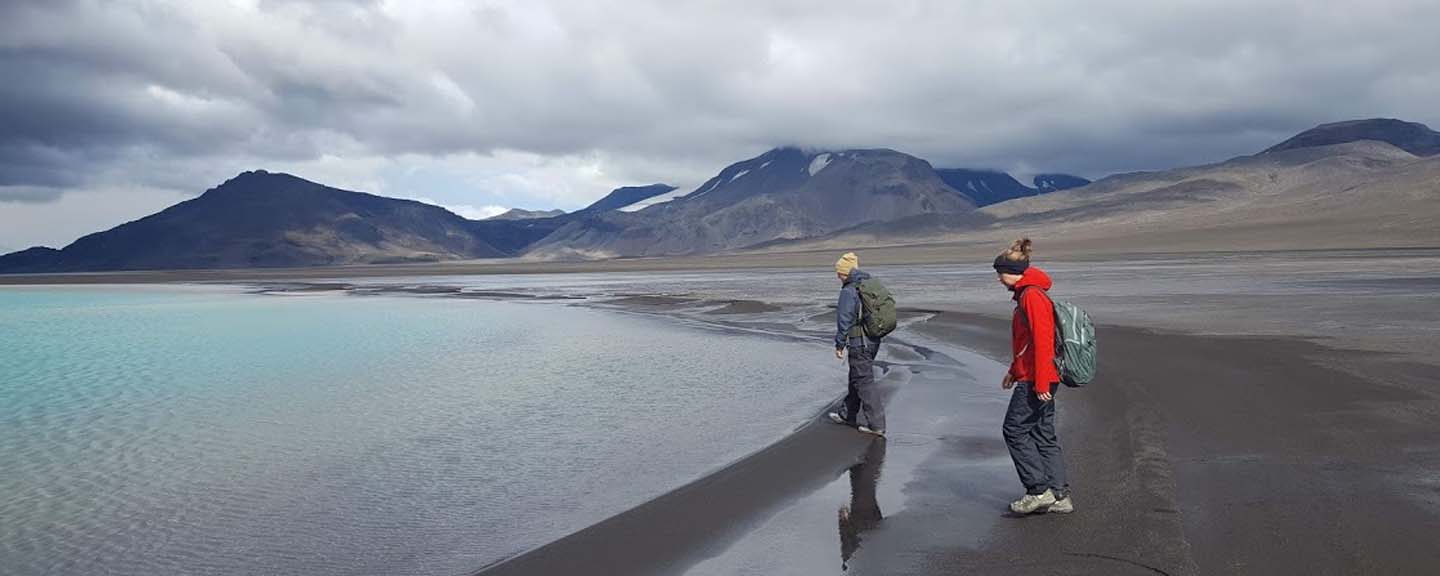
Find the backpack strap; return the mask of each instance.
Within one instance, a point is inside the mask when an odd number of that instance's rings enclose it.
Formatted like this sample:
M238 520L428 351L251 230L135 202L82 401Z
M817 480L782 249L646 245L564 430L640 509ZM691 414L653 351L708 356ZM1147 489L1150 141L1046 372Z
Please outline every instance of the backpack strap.
M1017 309L1023 318L1028 327L1028 316L1021 301L1025 292L1036 287L1032 286L1025 286L1017 295L1016 299L1017 305ZM1064 339L1059 334L1061 331L1061 326L1058 317L1055 323L1055 330L1057 334L1055 341L1055 347L1057 351L1061 350ZM1046 291L1040 290L1041 296L1050 303L1052 308L1052 317L1058 313L1053 299L1049 297ZM1059 357L1057 356L1057 362Z
M1023 299L1025 292L1033 288L1033 286L1026 286L1016 293L1015 299L1016 303L1016 309L1028 325L1028 316L1023 305Z
M856 292L857 314L853 325L847 337L865 337L864 318L864 297L860 281L853 282L853 287Z
M1023 315L1026 313L1022 302L1025 292L1036 288L1033 286L1026 286L1016 295L1016 304L1017 310ZM1042 297L1049 301L1052 307L1052 315L1054 312L1054 302L1044 290L1040 290Z

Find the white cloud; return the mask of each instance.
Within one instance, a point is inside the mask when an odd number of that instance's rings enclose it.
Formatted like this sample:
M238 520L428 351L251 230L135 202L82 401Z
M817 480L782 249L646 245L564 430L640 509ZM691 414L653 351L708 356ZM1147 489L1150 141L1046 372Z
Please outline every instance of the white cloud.
M777 145L896 148L947 166L1077 172L1086 176L1210 161L1255 151L1319 122L1387 115L1439 125L1439 4L1430 0L1355 2L1043 0L1025 3L985 0L880 3L845 0L738 3L518 1L252 1L211 2L118 0L111 2L0 2L0 76L27 79L0 90L0 200L54 201L60 192L127 195L141 189L193 195L246 168L281 170L340 187L391 195L431 197L448 206L581 207L617 186L666 182L691 189L727 164ZM52 235L22 235L0 218L0 243L27 244ZM74 217L94 225L98 213Z
M64 193L52 202L39 203L27 202L0 202L0 243L9 247L12 251L39 245L62 247L81 236L149 215L188 198L187 194L165 190L146 188L106 189Z
M429 198L417 197L412 199L417 201L442 207L458 215L471 220L482 220L502 214L509 210L509 208L493 205L480 206L478 207L469 205L457 204L444 204Z

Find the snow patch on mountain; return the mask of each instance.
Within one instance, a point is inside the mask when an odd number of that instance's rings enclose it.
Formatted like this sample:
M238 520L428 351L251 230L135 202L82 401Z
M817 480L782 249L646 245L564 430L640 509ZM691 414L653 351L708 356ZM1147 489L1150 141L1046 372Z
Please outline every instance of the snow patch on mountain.
M809 165L808 168L808 172L810 176L814 176L824 169L832 160L830 153L824 153L815 157Z
M685 197L687 193L678 188L670 192L639 201L634 203L617 209L622 212L636 212L652 206L665 203L680 198Z

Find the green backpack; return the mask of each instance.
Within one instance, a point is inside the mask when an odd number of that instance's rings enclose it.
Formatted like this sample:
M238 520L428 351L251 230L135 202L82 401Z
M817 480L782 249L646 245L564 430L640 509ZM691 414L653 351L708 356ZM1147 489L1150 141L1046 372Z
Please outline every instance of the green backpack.
M1055 363L1063 384L1070 387L1082 387L1092 382L1095 376L1098 353L1094 327L1087 313L1079 307L1068 302L1055 300L1042 290L1041 293L1052 303L1055 319Z
M856 287L861 300L862 317L861 325L865 334L872 338L882 338L894 331L897 325L897 318L895 300L886 287L877 280L872 278L861 281Z

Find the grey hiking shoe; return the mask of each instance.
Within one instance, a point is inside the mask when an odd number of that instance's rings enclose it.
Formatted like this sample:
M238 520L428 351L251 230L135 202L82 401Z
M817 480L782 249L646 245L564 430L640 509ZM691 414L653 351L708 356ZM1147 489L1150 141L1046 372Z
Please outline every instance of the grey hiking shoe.
M1064 514L1068 514L1074 511L1073 503L1070 497L1067 496L1055 501L1046 511L1049 513Z
M1047 489L1046 491L1038 495L1027 494L1020 499L1011 503L1009 507L1012 512L1019 514L1030 514L1050 507L1057 502L1051 490Z
M873 429L869 427L861 425L857 427L858 431L865 433L883 437L885 436L885 430L881 429Z

